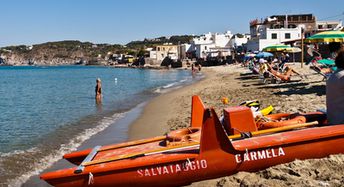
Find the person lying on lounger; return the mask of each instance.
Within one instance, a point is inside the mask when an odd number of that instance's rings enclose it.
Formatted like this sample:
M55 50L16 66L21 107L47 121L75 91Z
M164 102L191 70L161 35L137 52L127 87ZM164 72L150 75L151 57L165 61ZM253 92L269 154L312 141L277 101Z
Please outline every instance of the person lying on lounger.
M295 71L295 70L288 66L285 67L285 72L282 73L278 71L274 70L270 64L268 64L268 71L274 76L282 80L283 81L290 81L290 78L293 73L298 74L296 75L300 75L301 74Z

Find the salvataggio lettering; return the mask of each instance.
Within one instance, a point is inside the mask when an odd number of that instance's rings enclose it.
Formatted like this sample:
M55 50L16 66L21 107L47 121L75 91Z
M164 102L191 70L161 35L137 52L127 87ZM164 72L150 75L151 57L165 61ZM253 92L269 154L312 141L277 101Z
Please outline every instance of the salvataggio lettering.
M204 158L203 160L189 161L191 162L188 161L184 163L178 164L168 165L155 167L139 169L137 171L137 175L138 173L139 177L149 177L153 176L166 175L175 173L191 171L195 170L199 170L207 168L207 162Z

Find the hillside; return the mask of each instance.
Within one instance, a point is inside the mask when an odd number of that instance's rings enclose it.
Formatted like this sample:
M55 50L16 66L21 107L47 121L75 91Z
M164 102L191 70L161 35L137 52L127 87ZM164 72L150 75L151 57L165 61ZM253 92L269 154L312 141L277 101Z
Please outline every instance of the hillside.
M182 43L188 43L193 37L189 35L185 35L181 36L162 37L151 39L145 39L141 41L134 41L130 42L125 46L117 44L94 44L90 42L83 42L75 40L71 40L43 43L30 46L23 45L13 46L9 46L0 48L0 65L66 65L93 62L105 62L109 60L113 54L128 54L136 56L141 56L145 54L144 49L165 43L171 43L175 44Z
M73 64L81 60L86 61L90 61L97 58L99 56L103 58L108 54L108 52L120 53L124 51L124 47L120 45L98 44L93 44L89 42L71 41L61 41L57 42L50 42L29 46L22 45L18 46L12 46L4 47L0 49L1 56L5 62L9 65L24 65L28 64L47 65L52 65Z
M177 44L190 43L190 42L194 36L190 35L176 35L168 38L166 37L162 37L151 39L145 39L142 41L133 41L127 44L126 46L133 49L140 49L149 47L153 47L157 45L162 45L160 44L168 43Z

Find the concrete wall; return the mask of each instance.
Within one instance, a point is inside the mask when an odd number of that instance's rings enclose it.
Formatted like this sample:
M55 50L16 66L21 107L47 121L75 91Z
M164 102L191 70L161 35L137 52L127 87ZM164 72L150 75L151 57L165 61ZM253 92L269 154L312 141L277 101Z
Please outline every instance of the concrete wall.
M157 58L157 54L156 51L150 51L150 58L152 58L156 59Z
M301 38L301 27L297 27L299 28L281 29L266 29L266 35L265 37L261 37L261 39L273 40L277 44L278 44L285 41L299 39ZM272 39L272 34L276 34L277 35L277 39ZM286 38L285 35L287 33L291 34L290 35L290 38Z

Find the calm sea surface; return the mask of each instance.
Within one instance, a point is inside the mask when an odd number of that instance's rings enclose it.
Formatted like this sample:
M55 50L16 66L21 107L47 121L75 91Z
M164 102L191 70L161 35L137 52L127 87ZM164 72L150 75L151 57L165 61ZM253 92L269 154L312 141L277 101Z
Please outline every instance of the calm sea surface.
M73 150L91 136L103 130L110 125L114 124L118 119L124 116L126 111L168 89L190 83L193 79L189 71L179 70L157 70L123 69L104 67L73 66L57 67L31 67L0 67L0 186L11 184L19 184L24 181L32 174L36 174L41 169L48 167L53 162L60 158L63 154ZM99 77L102 81L103 98L100 104L95 102L95 80Z

